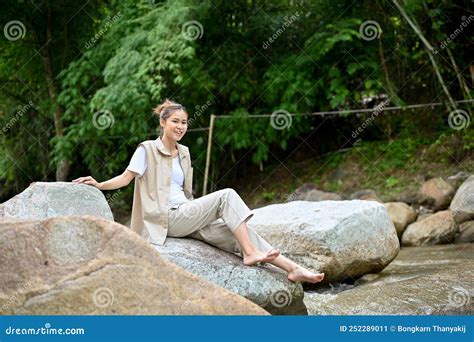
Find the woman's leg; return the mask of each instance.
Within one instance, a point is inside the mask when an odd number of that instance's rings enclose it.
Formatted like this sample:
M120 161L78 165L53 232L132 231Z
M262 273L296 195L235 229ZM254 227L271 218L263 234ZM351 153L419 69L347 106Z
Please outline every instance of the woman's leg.
M233 232L240 245L243 257L243 261L245 265L253 265L259 262L270 262L274 260L280 255L280 251L273 248L266 252L263 251L253 244L249 236L248 226L247 228L246 222L242 222Z
M311 283L320 282L324 277L324 273L314 273L306 269L280 254L278 250L272 248L272 251L278 251L277 257L271 260L264 262L268 262L288 272L288 279L293 281L313 282ZM240 244L242 247L242 242L245 244L249 244L249 251L251 251L251 242L249 238L249 229L244 221L237 229L235 233L239 230L241 230L237 233L241 236ZM244 264L248 264L245 259L251 261L252 256L246 255L246 251L242 250L244 260Z
M323 273L314 273L300 266L283 256L245 223L254 215L240 197L233 189L225 189L207 195L187 203L182 204L177 210L170 210L168 235L177 237L188 236L202 240L221 249L242 255L245 264L252 265L261 262L268 262L288 272L288 279L292 281L310 282L315 283L320 281L325 277Z
M190 235L192 237L206 242L218 248L238 255L244 258L244 253L241 247L242 243L237 240L237 236L227 229L225 229L226 224L222 219L218 219L202 229ZM288 280L296 282L298 281L303 282L317 283L324 279L324 273L314 273L304 268L282 255L278 255L274 260L268 262L288 272ZM275 249L257 233L252 228L247 226L245 222L241 225L245 225L247 237L244 237L244 240L249 239L253 246L257 246L257 249L266 253Z
M182 237L190 235L200 230L208 225L213 221L220 218L224 221L226 225L213 232L214 239L218 239L219 234L226 237L230 229L239 243L244 256L244 264L251 265L261 262L269 262L275 259L279 254L279 250L273 250L263 251L255 245L250 237L246 228L245 222L253 216L253 214L240 197L233 189L224 189L212 193L181 205L176 210L170 210L169 219L168 236L175 237Z
M302 282L316 283L322 281L324 277L324 273L314 273L299 265L282 255L280 255L272 261L270 263L288 272L288 279L295 282L299 281Z

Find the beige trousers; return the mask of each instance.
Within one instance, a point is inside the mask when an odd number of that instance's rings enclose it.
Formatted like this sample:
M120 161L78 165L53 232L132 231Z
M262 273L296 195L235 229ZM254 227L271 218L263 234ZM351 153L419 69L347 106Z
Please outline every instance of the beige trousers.
M227 189L220 190L182 204L177 208L169 209L168 232L168 237L190 237L203 241L220 249L242 256L241 248L233 232L242 222L246 222L254 215L234 189L227 188ZM258 250L265 252L269 251L274 248L268 243L251 228L247 227L250 240Z

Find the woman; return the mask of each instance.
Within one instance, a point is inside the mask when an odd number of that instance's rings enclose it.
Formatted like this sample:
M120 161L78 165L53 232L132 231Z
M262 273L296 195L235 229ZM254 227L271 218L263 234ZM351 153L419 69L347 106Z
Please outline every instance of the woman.
M254 215L237 193L232 189L225 189L194 199L192 195L192 169L188 148L178 143L183 137L187 130L188 115L186 109L180 104L167 100L154 109L154 113L159 117L163 135L157 139L142 142L133 155L129 165L123 174L104 182L100 183L90 176L77 178L72 182L88 184L102 190L113 190L126 186L135 178L135 184L131 228L152 244L163 245L167 236L174 237L182 237L187 236L204 241L221 249L240 255L243 259L243 263L248 266L268 262L288 272L289 281L316 283L324 279L324 273L314 273L300 266L282 255L245 223Z

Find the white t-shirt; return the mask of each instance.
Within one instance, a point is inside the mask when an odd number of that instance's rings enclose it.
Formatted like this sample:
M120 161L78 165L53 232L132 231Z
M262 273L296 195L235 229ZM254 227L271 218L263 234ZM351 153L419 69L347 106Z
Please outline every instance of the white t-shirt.
M183 190L184 182L184 174L181 165L179 161L179 156L173 157L172 174L170 186L169 205L170 208L176 208L181 204L189 201L186 197ZM129 170L137 173L141 177L147 169L147 165L146 152L144 146L139 146L133 155L127 168Z

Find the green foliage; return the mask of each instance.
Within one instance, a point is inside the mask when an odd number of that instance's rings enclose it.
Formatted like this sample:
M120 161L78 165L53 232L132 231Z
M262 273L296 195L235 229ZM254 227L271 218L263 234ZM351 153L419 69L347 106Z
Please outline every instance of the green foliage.
M400 185L400 180L395 177L391 176L390 177L386 179L386 187L389 188L389 189L394 187Z
M335 181L333 181L329 183L327 187L327 190L331 192L336 192L336 193L340 191L341 189L341 182Z
M273 192L263 192L262 195L263 199L268 202L270 202L274 200L276 193L272 191Z
M374 167L373 172L384 171L399 168L404 168L408 165L412 165L411 160L416 157L415 153L418 147L424 143L422 139L408 137L410 138L400 139L384 142L366 142L355 147L361 157L361 161L369 162Z
M153 107L167 97L185 104L193 121L192 128L208 127L210 114L231 116L215 121L212 176L217 182L224 174L241 172L232 165L243 160L259 166L261 171L277 155L298 145L326 119L307 116L293 116L284 129L276 129L271 117L249 118L253 114L306 113L336 109L345 110L362 107L362 98L387 93L396 104L438 101L442 91L427 60L426 49L390 2L316 1L217 1L211 0L141 1L89 1L85 4L69 0L19 3L9 0L1 14L2 22L21 20L27 28L25 38L14 42L5 39L1 41L0 78L4 87L1 93L0 123L4 128L17 115L18 107L31 101L33 105L1 137L0 169L1 197L7 198L35 180L53 180L60 161L69 160L71 167L69 178L89 174L101 180L122 173L139 141L155 139L158 121L152 114ZM387 157L379 167L383 170L404 167L419 144L427 144L446 129L446 112L439 108L395 115L381 115L364 133L363 142L358 148L371 161L381 154ZM466 10L452 1L410 0L403 3L412 17L424 17L420 28L436 48L459 26L459 22L447 18L460 18ZM207 141L206 132L190 132L182 142L190 146L196 171L204 169ZM458 36L448 47L462 70L470 61L468 45L471 38L467 34ZM455 99L463 98L446 50L441 49L437 57L443 61L441 73L450 80L449 87ZM345 141L346 133L357 127L359 118L347 113L334 126L334 141ZM461 146L463 156L473 150L474 140L471 128L453 139L452 146ZM381 30L379 39L365 40L360 37L360 27L369 20L377 21ZM191 22L200 24L202 28L197 39L187 39L182 27ZM331 139L319 142L322 152L333 148L335 143ZM329 160L327 167L336 168L343 158L339 155ZM201 184L200 173L196 172L196 184ZM46 72L48 54L52 68ZM52 20L48 27L47 13ZM51 39L46 38L49 26ZM53 116L59 113L60 121Z
M71 157L71 148L88 139L87 148L80 149L80 153L88 168L97 172L103 177L109 177L125 167L129 154L128 150L149 137L149 133L154 131L158 123L151 115L151 108L165 96L165 92L183 84L183 71L186 65L194 56L194 45L178 33L189 14L188 4L184 1L170 4L150 5L124 3L118 6L116 13L117 19L94 46L93 46L59 75L64 89L59 97L59 101L66 109L64 117L68 122L64 141L55 141L55 154ZM98 121L103 113L104 119L109 115L109 125L104 125L107 129L97 129ZM108 18L103 20L99 26L106 26Z
M471 126L459 131L450 130L442 132L429 148L429 153L432 158L436 158L446 163L453 163L457 165L465 159L470 157L473 149L474 149L474 130Z

